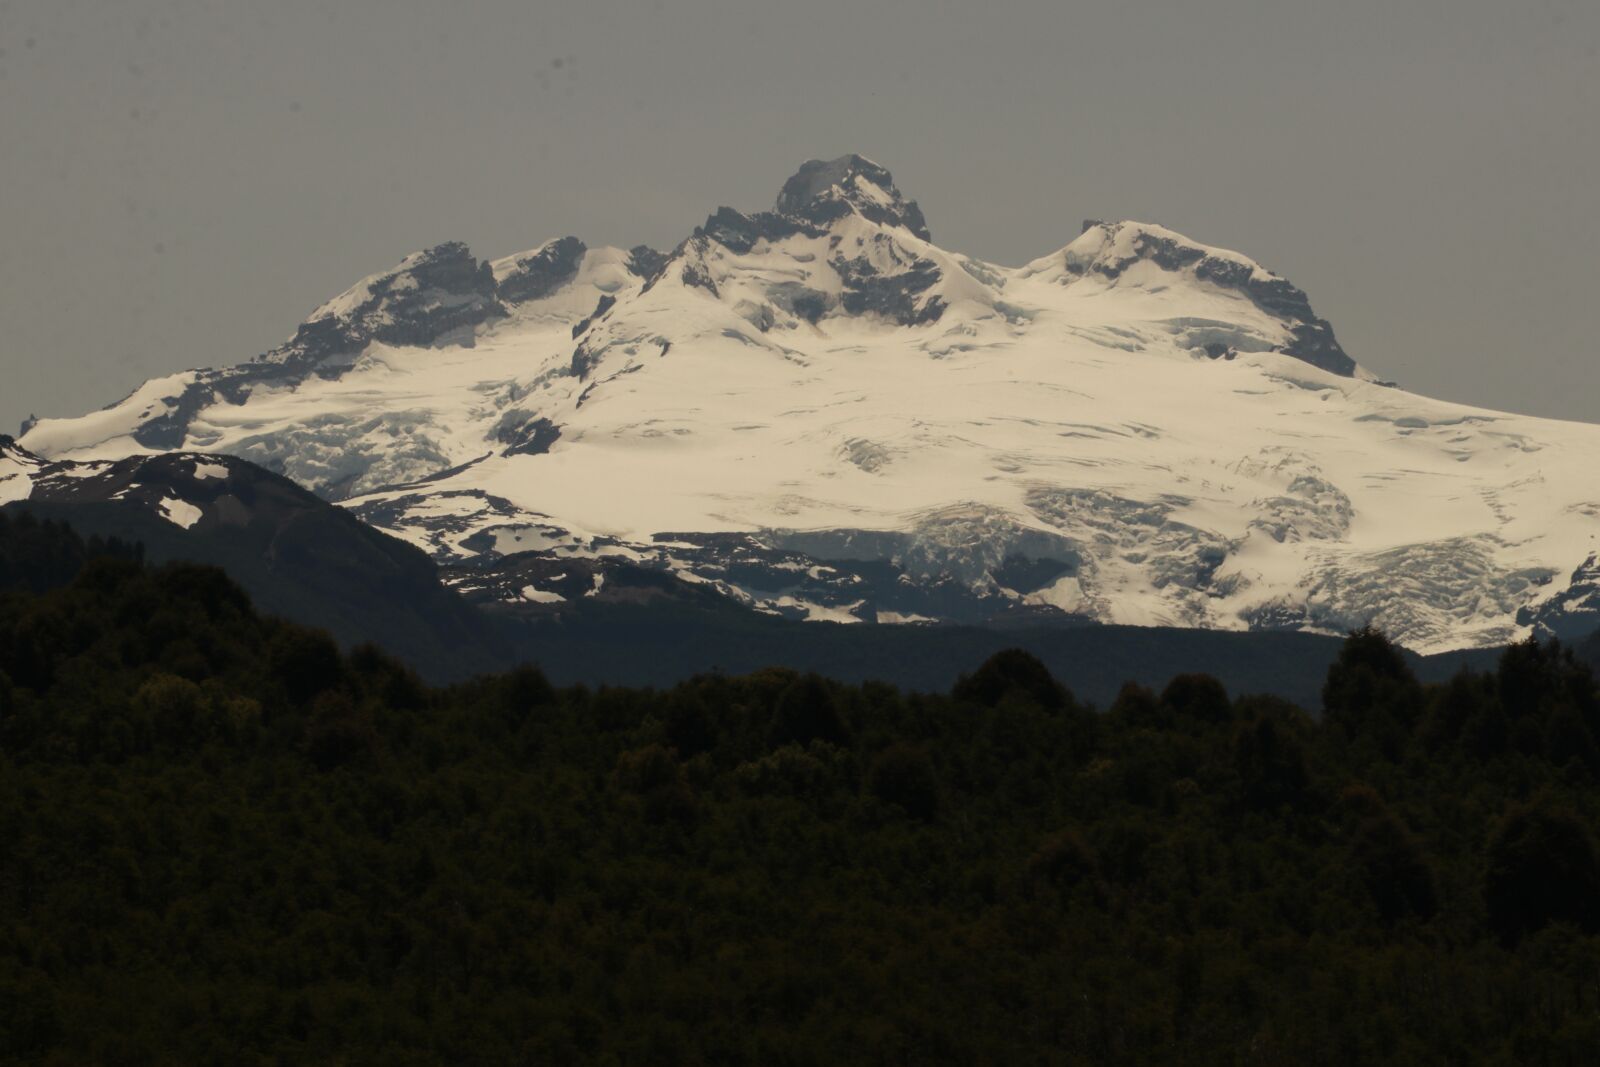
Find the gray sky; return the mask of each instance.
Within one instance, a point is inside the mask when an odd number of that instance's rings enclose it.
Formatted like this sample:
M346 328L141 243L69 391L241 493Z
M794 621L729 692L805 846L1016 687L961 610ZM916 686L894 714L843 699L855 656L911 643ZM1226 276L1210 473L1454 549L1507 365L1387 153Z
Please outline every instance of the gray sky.
M319 302L415 249L458 238L489 259L571 232L592 244L672 246L719 204L764 208L801 160L858 151L885 164L922 207L941 246L1012 265L1066 244L1084 217L1143 218L1248 254L1302 286L1357 360L1421 393L1552 416L1600 420L1594 317L1600 244L1600 6L1589 0L1099 2L892 0L580 0L341 0L0 0L0 432L30 413L72 415L116 400L145 377L182 368L240 362L282 341Z

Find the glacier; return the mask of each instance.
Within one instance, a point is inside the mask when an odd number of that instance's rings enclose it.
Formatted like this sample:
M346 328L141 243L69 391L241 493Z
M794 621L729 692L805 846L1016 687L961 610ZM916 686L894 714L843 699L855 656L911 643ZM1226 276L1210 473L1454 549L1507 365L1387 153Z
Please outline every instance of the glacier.
M1059 249L1019 267L991 264L938 247L921 212L880 164L852 155L803 165L767 212L719 208L674 249L590 247L574 236L487 262L455 242L417 253L320 306L283 346L243 364L157 378L99 413L33 422L18 443L31 457L88 463L173 451L240 456L287 476L450 565L454 581L495 592L508 608L532 614L569 611L612 566L647 567L765 613L862 624L1093 622L1336 633L1370 622L1421 653L1499 644L1533 632L1570 632L1598 611L1593 564L1600 525L1600 426L1502 413L1418 396L1385 381L1347 355L1301 289L1247 257L1145 222L1089 220ZM0 500L21 493L27 471L0 467Z

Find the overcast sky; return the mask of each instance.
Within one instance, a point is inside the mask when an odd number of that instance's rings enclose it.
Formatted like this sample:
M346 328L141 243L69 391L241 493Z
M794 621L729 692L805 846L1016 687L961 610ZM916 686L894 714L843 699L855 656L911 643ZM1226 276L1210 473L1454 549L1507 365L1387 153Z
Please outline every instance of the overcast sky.
M415 249L458 238L489 259L571 232L592 244L672 246L719 204L763 209L800 161L856 151L882 162L922 205L938 244L1002 264L1019 264L1067 243L1084 217L1147 219L1249 255L1303 287L1355 359L1421 393L1551 416L1600 421L1594 313L1600 294L1600 5L1591 0L1100 3L910 0L580 0L253 0L0 0L0 432L28 414L73 415L118 399L146 376L242 361L279 343L321 301Z

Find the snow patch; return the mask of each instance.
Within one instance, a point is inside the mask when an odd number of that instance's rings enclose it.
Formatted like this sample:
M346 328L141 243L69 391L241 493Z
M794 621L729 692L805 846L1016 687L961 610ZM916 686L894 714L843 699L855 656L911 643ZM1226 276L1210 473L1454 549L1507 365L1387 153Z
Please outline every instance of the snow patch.
M164 518L183 529L192 528L202 516L203 512L198 506L176 498L167 497L159 503L158 509Z

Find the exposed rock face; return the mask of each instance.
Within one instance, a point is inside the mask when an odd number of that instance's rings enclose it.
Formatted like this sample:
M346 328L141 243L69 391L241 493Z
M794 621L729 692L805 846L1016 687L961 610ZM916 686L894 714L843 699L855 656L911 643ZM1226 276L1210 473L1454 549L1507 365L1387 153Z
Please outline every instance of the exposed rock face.
M729 207L718 208L678 251L701 250L710 241L736 256L751 254L760 245L775 245L791 238L829 238L834 252L827 265L838 275L840 291L836 296L794 280L774 281L765 295L767 303L813 325L835 309L850 315L878 315L905 327L937 322L946 306L941 297L926 295L944 276L938 263L906 247L891 229L879 232L864 243L857 239L852 254L840 248L841 236L833 225L854 215L881 226L896 228L925 241L931 239L919 207L901 195L887 169L853 154L830 161L811 160L785 183L776 201L776 211L745 214ZM682 281L716 295L719 289L701 254L683 263ZM769 308L750 319L763 332L771 327Z
M371 342L420 347L450 342L470 344L474 327L505 314L490 265L476 260L464 243L450 242L410 256L392 271L373 276L318 309L289 342L247 364L221 370L201 371L180 394L164 398L167 410L144 421L132 434L138 443L154 450L183 448L194 415L219 399L236 404L245 403L256 384L292 385L313 374L336 378Z
M169 408L164 413L147 419L134 430L133 437L142 446L153 449L174 449L182 447L186 439L189 425L197 413L220 396L233 403L243 403L249 396L251 383L266 379L287 379L292 376L280 367L269 367L259 364L249 364L223 371L204 372L201 378L176 395L163 398Z
M777 199L776 209L779 214L824 226L854 211L873 222L903 227L925 242L932 239L919 206L901 195L887 169L858 155L851 154L828 161L812 160L805 163L784 185Z
M560 546L500 554L493 549L494 537L482 537L483 553L470 562L449 566L447 581L472 600L528 616L557 616L591 604L656 598L730 601L761 613L796 620L826 619L841 622L958 622L971 624L1073 621L1072 617L1039 608L1022 595L1050 586L1073 571L1074 564L1056 559L1035 560L1023 555L994 556L992 580L980 565L972 572L984 580L976 585L928 568L934 558L947 555L951 547L920 543L915 536L833 530L814 540L780 533L663 533L653 548L596 542L583 547L595 555L580 555ZM560 542L569 535L554 527L522 526L525 543ZM499 543L517 547L508 537Z
M1531 625L1539 637L1556 637L1570 644L1600 631L1600 555L1592 553L1573 571L1569 586L1538 605L1522 609L1518 615L1518 625Z
M658 276L668 261L669 256L641 243L630 250L627 266L631 273L649 282Z
M814 325L837 303L830 294L807 286L799 282L785 280L774 284L768 291L768 297L775 306L802 320Z
M501 301L508 303L519 303L545 297L570 280L577 272L587 248L577 237L568 236L548 244L529 257L516 259L514 268L500 277L496 294Z
M746 214L723 205L692 236L710 238L736 254L748 254L759 240L776 241L798 235L823 236L831 224L854 213L878 224L904 228L923 240L931 240L919 206L903 198L886 169L854 155L830 161L810 161L785 183L777 199L775 211Z
M941 274L936 264L926 259L915 260L892 272L881 270L866 256L848 260L841 257L831 261L843 284L841 305L849 314L877 313L903 326L922 325L939 319L946 307L940 298L920 299L923 294L940 280Z
M820 237L824 230L803 220L769 212L747 215L724 205L693 233L695 237L707 237L736 254L747 254L760 240L775 241L801 234Z
M287 346L263 357L263 361L285 363L305 361L319 362L333 355L359 351L375 340L397 346L428 346L465 327L469 328L506 313L497 296L498 287L489 264L476 260L464 243L449 242L406 258L396 270L367 280L317 311Z
M585 340L575 348L570 361L568 369L569 375L581 381L587 379L590 372L599 359L600 353L596 352Z
M596 320L604 316L616 303L616 298L609 293L600 297L594 310L586 317L573 326L571 332L574 339L583 335Z
M496 432L495 439L507 446L501 455L540 455L546 453L561 435L560 427L547 418L532 416L525 412L510 412Z
M1081 275L1093 273L1114 280L1123 275L1133 264L1146 260L1167 271L1191 274L1195 279L1243 294L1263 310L1290 323L1293 340L1279 350L1337 375L1352 376L1357 364L1341 349L1328 322L1314 314L1306 294L1287 280L1269 272L1247 258L1202 247L1173 232L1130 222L1109 223L1086 219L1081 237L1067 247L1065 266L1069 273Z

